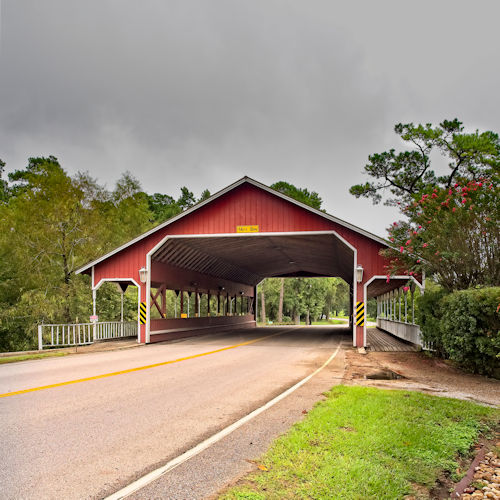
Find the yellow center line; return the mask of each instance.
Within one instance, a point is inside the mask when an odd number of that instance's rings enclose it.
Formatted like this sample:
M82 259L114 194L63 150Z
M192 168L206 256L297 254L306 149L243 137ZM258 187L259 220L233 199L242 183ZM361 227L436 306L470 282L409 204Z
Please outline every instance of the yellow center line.
M176 359L124 370L83 378L27 389L0 394L0 398L49 389L63 386L85 382L134 372L149 369L193 359L221 352L247 345L249 345L287 332L285 331L280 332L241 343L206 352Z

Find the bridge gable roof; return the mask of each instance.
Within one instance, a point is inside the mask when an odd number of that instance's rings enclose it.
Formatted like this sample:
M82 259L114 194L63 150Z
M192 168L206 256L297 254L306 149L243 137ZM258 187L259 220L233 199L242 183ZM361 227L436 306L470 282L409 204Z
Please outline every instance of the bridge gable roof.
M118 254L136 247L137 254L146 253L167 235L235 233L237 225L259 225L259 232L286 232L334 230L357 248L362 241L377 255L380 247L387 247L388 243L382 238L334 216L313 208L248 177L244 177L183 212L78 269L76 273L89 273L92 267Z

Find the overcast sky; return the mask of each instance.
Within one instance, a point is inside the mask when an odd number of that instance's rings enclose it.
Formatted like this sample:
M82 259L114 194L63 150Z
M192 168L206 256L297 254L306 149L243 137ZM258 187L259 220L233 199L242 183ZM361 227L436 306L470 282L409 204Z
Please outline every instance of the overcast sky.
M7 162L7 171L25 167L28 156L55 155L70 174L85 170L110 188L125 169L134 173L146 191L177 195L184 184L198 195L207 187L212 193L247 175L268 185L281 179L320 193L327 212L382 236L396 216L395 210L352 197L348 192L350 185L368 180L361 172L369 154L400 146L392 129L396 122L437 122L457 117L468 127L500 131L500 29L500 1L386 1L162 0L0 0L0 158Z

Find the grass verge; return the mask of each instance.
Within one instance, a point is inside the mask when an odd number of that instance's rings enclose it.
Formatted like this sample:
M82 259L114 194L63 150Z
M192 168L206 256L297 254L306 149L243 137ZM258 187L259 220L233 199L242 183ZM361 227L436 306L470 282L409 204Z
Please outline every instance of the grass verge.
M0 364L3 364L16 362L35 359L39 359L49 357L64 356L70 354L66 352L57 352L55 353L51 353L29 354L25 355L13 356L0 357Z
M344 321L340 319L330 319L328 320L323 320L313 321L312 324L315 325L327 325L325 326L332 325L339 325L337 324L347 325L348 323L348 321Z
M430 396L415 392L382 390L373 388L337 386L327 394L327 399L317 404L302 422L295 424L287 434L278 439L259 462L264 469L251 474L222 495L220 499L294 499L298 498L362 500L401 499L410 494L421 494L422 486L430 489L442 473L456 474L458 456L466 456L479 434L498 424L500 411L465 401Z

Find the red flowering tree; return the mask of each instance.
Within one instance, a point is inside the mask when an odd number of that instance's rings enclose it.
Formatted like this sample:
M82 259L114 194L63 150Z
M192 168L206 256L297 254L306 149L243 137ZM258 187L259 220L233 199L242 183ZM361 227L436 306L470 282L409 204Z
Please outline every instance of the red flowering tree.
M408 274L425 272L433 276L447 290L465 289L475 285L498 285L500 281L500 211L498 174L476 180L461 179L449 188L428 187L420 194L414 195L411 203L402 209L408 220L393 224L389 229L390 239L394 246L384 254L392 260L387 274L409 273Z

